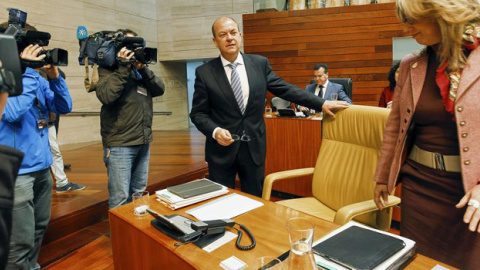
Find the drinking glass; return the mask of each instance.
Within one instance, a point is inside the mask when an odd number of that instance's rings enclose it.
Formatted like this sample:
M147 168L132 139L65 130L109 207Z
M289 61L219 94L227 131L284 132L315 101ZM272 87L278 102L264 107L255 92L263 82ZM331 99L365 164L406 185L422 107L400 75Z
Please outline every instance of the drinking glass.
M148 213L146 211L149 207L149 192L147 191L143 191L141 192L136 192L132 194L132 197L134 209L134 214L137 216L142 216Z
M332 93L330 96L330 100L335 101L338 99L338 93Z
M316 264L312 250L312 242L314 234L314 224L310 219L299 217L288 219L286 226L289 236L291 247L290 253L288 259L288 269L291 270L297 269L308 270L316 270Z
M262 256L264 257L257 258L255 261L253 269L256 270L260 270L258 269L265 270L286 270L286 268L284 268L284 264L278 258L271 256Z
M267 118L271 118L272 116L272 108L270 107L266 107L265 110L265 117Z

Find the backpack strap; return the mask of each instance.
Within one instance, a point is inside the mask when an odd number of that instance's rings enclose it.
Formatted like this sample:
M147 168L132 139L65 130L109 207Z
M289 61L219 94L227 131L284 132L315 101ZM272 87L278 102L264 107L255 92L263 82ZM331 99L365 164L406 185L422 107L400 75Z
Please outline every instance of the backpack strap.
M86 56L85 59L85 73L84 82L85 88L88 94L89 92L95 91L95 87L99 80L98 70L98 66L97 63L94 63L92 67L92 75L91 80L89 74L88 56Z

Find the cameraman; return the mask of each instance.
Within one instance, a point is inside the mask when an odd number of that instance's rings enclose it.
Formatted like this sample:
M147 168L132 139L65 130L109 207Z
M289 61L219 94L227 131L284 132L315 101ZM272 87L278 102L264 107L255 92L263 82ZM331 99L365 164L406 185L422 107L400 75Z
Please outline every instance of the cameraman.
M37 261L44 233L50 218L53 181L50 172L50 167L52 160L48 142L48 110L60 114L64 114L70 112L72 108L72 101L65 81L59 74L57 67L52 65L46 65L36 70L27 66L41 66L45 55L38 55L43 48L34 44L30 44L25 48L19 47L20 56L24 70L23 76L23 93L19 96L9 98L0 124L0 143L19 150L25 153L15 184L13 215L13 222L7 269L39 269L40 266ZM37 30L27 24L23 30L35 31ZM48 80L44 79L39 73L40 69L47 75Z
M128 62L135 54L124 46L117 54L118 62L113 68L98 68L99 80L94 88L98 99L102 102L101 115L101 132L104 151L104 161L107 168L109 197L109 208L111 209L131 201L132 193L146 190L147 185L150 151L149 144L152 140L152 129L153 105L152 98L163 94L165 90L163 82L147 67L138 61L132 64ZM138 36L130 29L118 29L126 36Z

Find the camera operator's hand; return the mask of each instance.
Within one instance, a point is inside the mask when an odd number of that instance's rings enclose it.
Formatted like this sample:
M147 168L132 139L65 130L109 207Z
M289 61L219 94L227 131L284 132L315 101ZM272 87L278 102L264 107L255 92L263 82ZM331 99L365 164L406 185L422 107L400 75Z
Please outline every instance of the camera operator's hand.
M122 58L127 61L131 59L134 56L134 52L130 50L129 50L125 47L124 47L118 52L117 57ZM125 65L129 68L131 67L131 64L127 64L129 65Z
M146 65L138 61L137 60L134 64L133 62L134 67L138 70L140 70L144 68L145 66Z
M33 61L40 61L42 60L47 56L43 54L39 56L38 57L39 52L44 49L41 46L37 45L29 45L21 52L20 57L21 59Z
M59 74L58 69L56 66L50 64L46 65L39 69L42 70L46 74L48 78L52 80L57 79L59 78Z

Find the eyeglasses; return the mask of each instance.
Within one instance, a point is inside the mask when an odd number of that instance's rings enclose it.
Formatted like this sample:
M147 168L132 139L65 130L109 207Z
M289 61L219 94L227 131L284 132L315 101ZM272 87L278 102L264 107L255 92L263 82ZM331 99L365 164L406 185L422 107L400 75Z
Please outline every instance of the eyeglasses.
M232 139L235 141L239 141L248 142L252 140L250 136L245 134L243 134L240 136L236 134L231 134Z

